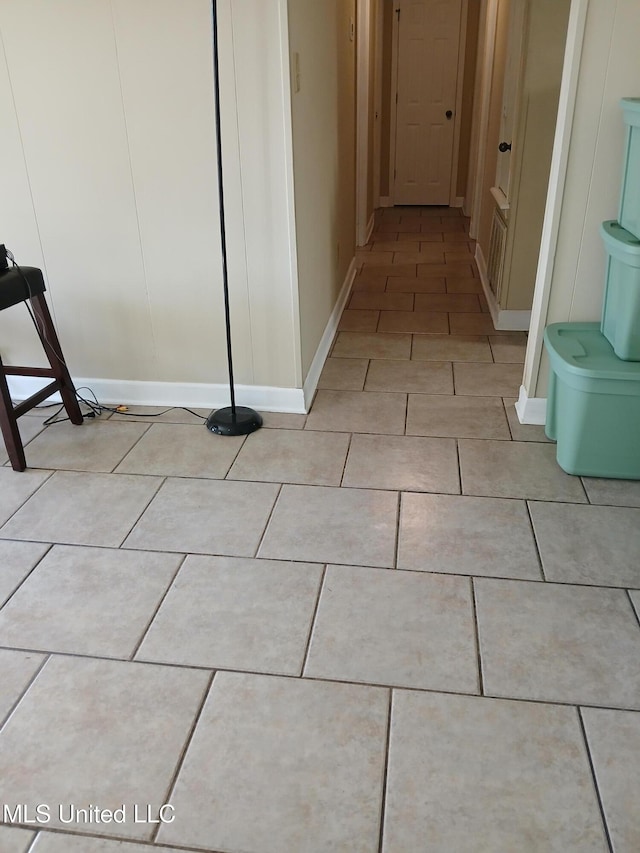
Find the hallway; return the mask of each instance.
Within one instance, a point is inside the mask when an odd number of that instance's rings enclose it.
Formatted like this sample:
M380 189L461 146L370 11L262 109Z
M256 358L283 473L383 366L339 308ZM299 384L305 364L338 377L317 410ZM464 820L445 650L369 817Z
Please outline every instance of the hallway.
M522 376L526 335L494 331L476 269L466 221L455 208L391 208L379 211L372 239L358 254L358 274L309 416L265 414L265 428L246 438L214 437L186 410L105 415L77 429L66 423L43 429L44 409L21 419L29 471L12 473L0 448L0 712L0 802L9 805L0 827L0 853L144 853L150 849L218 853L602 853L640 850L640 483L570 477L561 471L542 427L520 426L513 407ZM63 819L88 806L123 810L124 822ZM48 805L50 821L31 825L16 805ZM164 803L166 823L134 822L134 808L155 820Z

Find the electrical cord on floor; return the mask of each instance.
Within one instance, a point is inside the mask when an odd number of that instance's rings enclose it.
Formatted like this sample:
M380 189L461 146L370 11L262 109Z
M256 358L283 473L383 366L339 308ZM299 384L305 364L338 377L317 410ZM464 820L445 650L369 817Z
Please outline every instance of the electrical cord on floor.
M82 413L84 419L93 419L100 416L104 412L115 413L126 417L151 418L160 417L175 409L183 410L204 421L207 418L186 407L170 407L160 412L152 413L137 413L129 412L126 406L110 407L100 403L92 389L86 386L82 386L75 391L78 402L84 404L90 411ZM43 346L47 344L46 350L52 351L60 363L68 370L68 366L57 354L49 342L43 329L41 329L30 303L32 292L29 281L16 261L12 252L6 249L6 255L22 279L27 289L29 301L25 300L24 303ZM45 427L58 423L69 421L68 417L58 418L65 406L54 403L35 407L37 409L49 408L58 406L58 411L42 422ZM79 391L87 391L92 399L88 400L79 393Z

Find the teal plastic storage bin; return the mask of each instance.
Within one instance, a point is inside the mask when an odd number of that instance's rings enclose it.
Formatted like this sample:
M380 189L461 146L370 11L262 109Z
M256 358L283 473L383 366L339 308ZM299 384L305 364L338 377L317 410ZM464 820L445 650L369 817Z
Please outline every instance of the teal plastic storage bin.
M551 363L550 381L547 404L546 435L557 442L557 462L569 474L625 479L640 479L640 363L619 360L597 323L551 324L545 331L545 344Z
M601 233L609 258L606 279L601 330L612 346L619 359L640 361L640 240L616 222L606 220L601 227Z
M640 98L624 98L621 102L625 122L628 127L625 157L623 172L623 182L619 220L621 225L637 237L640 237Z

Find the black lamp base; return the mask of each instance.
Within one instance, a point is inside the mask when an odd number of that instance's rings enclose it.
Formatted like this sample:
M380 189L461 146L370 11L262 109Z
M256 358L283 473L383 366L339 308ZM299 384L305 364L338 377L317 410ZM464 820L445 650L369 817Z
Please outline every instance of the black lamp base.
M207 429L216 434L234 436L249 434L259 429L263 423L262 417L251 408L237 406L234 411L233 407L228 407L216 410L209 415L206 422Z

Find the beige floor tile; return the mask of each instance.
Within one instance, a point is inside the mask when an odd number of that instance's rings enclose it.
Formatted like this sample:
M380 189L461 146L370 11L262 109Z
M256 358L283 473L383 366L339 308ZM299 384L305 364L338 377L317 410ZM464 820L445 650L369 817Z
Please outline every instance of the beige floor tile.
M632 853L640 848L640 811L636 808L640 799L640 777L636 771L640 760L640 713L586 708L581 710L599 792L613 847L616 853Z
M286 429L293 429L298 430L303 429L306 423L306 414L301 414L270 412L260 412L263 419L263 428Z
M113 470L150 427L146 424L113 422L109 420L104 422L98 421L87 421L80 427L67 423L56 424L48 428L30 443L28 453L28 463L30 467L107 473Z
M395 252L393 262L396 263L410 264L435 263L441 264L445 263L445 255L438 243L425 243L423 248L418 251L409 251L404 249L400 249Z
M352 294L349 306L349 310L363 309L393 311L397 310L402 311L413 311L414 296L409 293L384 293L356 293Z
M407 277L416 276L416 263L408 264L394 263L387 265L373 265L365 263L363 267L363 275L370 274L381 276L396 277L394 276Z
M476 294L419 294L416 296L415 311L450 312L480 312L480 305Z
M390 335L386 334L373 333L339 332L331 354L335 357L372 358L409 359L411 351L411 336L407 334Z
M65 833L42 833L38 840L37 846L31 853L149 853L149 846L130 842L106 839L81 835L73 835ZM150 850L156 850L160 853L184 853L184 851L177 848L163 846L158 848L154 845ZM143 808L141 814L145 813Z
M489 853L569 853L604 853L608 850L580 727L575 709L503 700L397 691L393 700L383 851L389 853L424 850L430 853Z
M381 332L436 333L447 333L449 329L448 317L446 313L386 311L381 313L378 329Z
M386 568L394 566L398 496L391 492L354 489L284 485L265 534L258 556L266 558L352 565L367 565Z
M515 397L507 397L503 399L511 434L514 441L529 441L547 443L551 443L545 434L545 429L544 425L522 424L520 422L515 407L517 400Z
M533 443L461 440L459 446L463 493L468 495L520 498L535 500L548 500L575 503L586 503L586 498L579 478L568 475L558 466L555 457L555 446Z
M469 314L457 313L451 317L451 334L460 335L494 335L498 334L495 329L490 315L483 313L471 313ZM447 279L447 286L449 286L450 279Z
M566 504L531 502L530 507L531 515L546 578L552 581L622 587L640 588L640 508L597 506L581 506Z
M0 540L0 607L20 584L47 551L50 546L35 543L7 541Z
M30 463L29 453L26 449L28 443L45 429L42 422L43 418L35 417L30 418L22 417L18 421L18 427L27 458L27 462ZM2 442L2 438L0 435L0 466L8 462L8 455Z
M439 394L453 394L453 381L451 363L410 361L377 360L371 362L365 385L366 391L396 391L416 393Z
M452 262L443 264L418 264L417 269L417 277L445 276L447 279L455 277L469 278L474 276L474 269L472 265L462 262Z
M594 504L635 507L640 507L640 481L589 478L585 477L583 483L590 502Z
M390 277L387 282L386 289L388 293L445 293L445 279L442 277L422 278L412 277L407 278L401 277Z
M368 251L361 252L356 252L356 260L359 261L362 265L366 264L368 268L392 264L394 260L392 251L382 251L369 249Z
M9 468L0 468L0 525L4 524L25 502L32 495L42 486L52 474L48 471L27 470L23 472L16 472Z
M374 234L383 235L389 233L400 233L413 234L421 232L421 220L416 217L403 222L399 220L394 222L388 220L380 222L374 229Z
M473 253L469 251L465 244L463 248L445 249L445 258L447 263L452 262L450 261L457 262L463 261L471 264L475 262L475 257Z
M44 485L11 519L0 531L0 538L108 547L118 547L131 529L161 485L161 478L146 476L84 473L60 471L55 473Z
M470 581L465 579L357 567L329 566L325 578L304 675L318 678L470 693L479 692L478 671Z
M514 335L502 334L504 335L490 336L490 342L495 363L513 363L520 364L524 363L527 343L526 336L519 334Z
M451 493L460 494L460 485L455 442L446 439L419 438L403 436L394 437L363 435L353 435L342 485L363 488Z
M475 581L479 634L485 692L490 695L545 701L635 709L640 708L640 629L626 593L622 590L480 578Z
M358 274L355 278L352 287L352 292L384 292L387 284L387 276L383 275L373 275L368 273L366 274Z
M56 804L66 806L67 817L69 805L85 806L91 803L108 809L125 805L126 823L101 823L100 832L109 836L150 839L155 825L134 822L134 804L138 804L143 815L150 804L154 815L163 803L210 677L207 672L116 661L55 657L49 660L0 734L0 799L11 807L18 803L44 803L52 806L49 828L88 829L83 822L62 823Z
M450 243L460 242L461 243L467 243L472 242L469 238L468 231L466 228L464 231L443 233L442 235L443 242ZM424 233L421 238L424 239Z
M422 218L422 231L427 233L431 231L448 234L454 232L465 233L465 224L461 219L455 218L443 217L440 222L430 218Z
M311 564L217 557L188 556L151 626L137 655L137 659L191 666L296 675L300 676L319 590L323 567Z
M433 361L491 362L492 358L487 336L429 335L431 336L416 336L413 341L412 360Z
M0 728L9 714L9 713L25 691L45 660L45 655L28 652L0 649L0 682L2 686L0 693Z
M461 395L510 397L517 396L523 380L523 368L521 364L485 364L459 363L454 366L454 374L456 394Z
M349 309L344 311L339 322L338 331L354 331L375 332L378 324L380 311L376 310L369 310ZM366 297L375 296L378 294L358 293L353 296ZM378 296L384 296L387 295L383 293Z
M279 488L275 484L183 479L168 479L140 519L125 542L125 547L147 550L253 557L277 495Z
M349 443L349 435L311 431L265 430L250 435L227 476L229 480L237 480L324 485L340 485Z
M162 827L157 840L211 849L241 851L245 853L318 853L329 850L369 853L378 851L388 700L386 689L230 673L217 673L171 799L176 808L176 822Z
M339 390L362 391L369 364L369 359L339 358L329 357L326 361L318 383L318 389L327 390Z
M398 552L398 568L410 570L535 580L542 579L534 540L525 503L521 501L461 496L408 494L402 495Z
M160 406L156 407L128 406L125 414L113 413L109 419L115 421L125 421L131 423L160 423L183 424L201 425L210 413L211 409L198 408L186 409L178 407L169 408Z
M463 438L510 439L509 431L501 399L488 397L424 396L411 394L409 399L406 428L407 435L425 435Z
M416 240L385 240L384 238L381 240L376 240L372 245L372 251L398 252L419 252L421 245L419 241L421 235L416 235Z
M182 557L166 554L132 552L118 549L54 546L0 612L0 646L6 646L64 653L126 658L132 655L156 609L179 567Z
M398 435L404 434L406 410L406 394L397 393L340 391L320 390L316 395L312 409L307 418L306 430L317 430L335 432L353 432Z
M5 853L26 853L30 849L31 843L36 833L21 828L5 826L0 826L0 849Z
M245 436L216 436L200 425L153 424L116 469L116 473L145 474L206 478L224 478L245 441Z
M450 294L483 294L483 289L479 278L467 277L452 277L446 277L446 292Z

